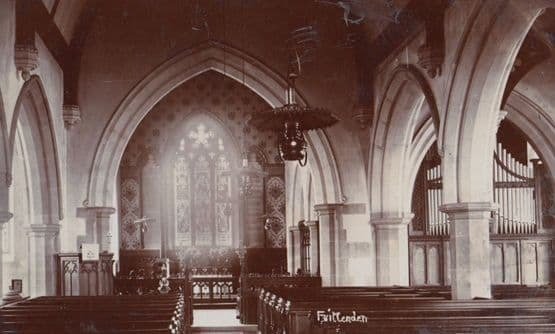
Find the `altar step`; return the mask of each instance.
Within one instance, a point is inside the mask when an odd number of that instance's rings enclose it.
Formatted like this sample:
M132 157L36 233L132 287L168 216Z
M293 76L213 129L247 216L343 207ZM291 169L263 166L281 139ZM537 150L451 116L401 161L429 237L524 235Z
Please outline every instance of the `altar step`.
M219 302L217 303L193 303L193 309L203 309L207 310L212 309L231 309L235 310L238 303L234 302Z
M251 334L258 333L256 325L239 325L235 326L191 326L191 333L214 334L225 334L223 333L232 334Z
M193 323L191 329L191 333L200 333L207 334L211 333L216 334L221 334L225 333L230 334L253 334L258 333L256 325L249 325L241 324L237 318L235 309L193 309Z

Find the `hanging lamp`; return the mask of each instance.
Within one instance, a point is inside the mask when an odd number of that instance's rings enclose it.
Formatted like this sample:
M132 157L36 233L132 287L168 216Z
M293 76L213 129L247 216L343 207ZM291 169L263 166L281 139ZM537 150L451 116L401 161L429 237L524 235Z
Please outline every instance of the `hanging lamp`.
M330 111L322 108L313 108L306 106L301 106L296 102L295 95L295 81L297 74L291 71L288 76L288 87L286 91L286 102L283 106L263 111L257 112L252 114L249 124L261 130L272 130L278 132L278 147L281 158L285 161L299 161L301 166L305 166L307 162L307 144L303 132L308 130L321 129L332 125L339 121Z

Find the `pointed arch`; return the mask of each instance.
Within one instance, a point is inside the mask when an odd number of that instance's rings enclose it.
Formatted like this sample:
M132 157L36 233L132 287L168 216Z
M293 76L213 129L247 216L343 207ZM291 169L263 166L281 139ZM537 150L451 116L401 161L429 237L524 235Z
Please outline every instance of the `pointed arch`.
M513 63L526 36L536 19L549 4L548 1L485 1L477 2L469 19L453 62L456 66L454 67L438 138L438 145L442 160L442 172L444 183L444 203L483 202L491 202L493 185L491 176L492 162L491 155L494 149L498 113L500 109L503 95Z
M555 121L536 103L517 90L513 90L509 96L504 107L508 113L506 119L510 121L525 133L534 149L540 156L547 167L551 175L555 178L555 143L552 138L555 138Z
M51 113L42 82L38 76L33 75L22 87L14 109L14 114L10 128L9 143L9 165L11 166L16 138L16 132L19 124L26 147L30 170L30 181L34 191L31 199L34 210L34 216L45 220L34 223L47 225L58 223L63 217L62 193L59 158Z
M410 198L407 189L411 189L414 179L413 170L414 163L419 163L418 159L422 157L412 151L421 151L421 146L431 145L429 135L435 133L439 125L439 114L434 94L423 74L413 66L402 65L394 70L388 83L378 112L376 125L374 129L369 161L370 169L369 174L372 212L382 217L401 217L410 212ZM417 123L417 116L424 104L428 105L430 112L429 118L421 129L416 129ZM425 143L421 142L424 135Z
M181 53L166 61L140 81L128 94L120 104L105 128L99 141L91 167L86 200L83 205L94 206L112 206L115 202L116 176L120 160L131 136L140 122L158 101L180 84L206 71L214 70L244 84L267 102L270 106L275 107L284 104L284 94L287 84L285 80L258 60L231 47L218 43L210 42ZM312 131L308 133L309 145L321 145L325 150L313 150L312 157L317 157L327 165L322 172L322 180L331 179L336 181L329 183L327 193L335 195L327 201L332 201L341 197L340 184L336 165L327 139L322 131ZM301 96L300 104L306 104Z
M11 164L7 125L3 99L1 90L0 92L0 211L9 211L8 191L7 189L11 183Z
M410 205L412 201L412 195L416 178L420 167L427 153L434 143L436 143L437 138L435 130L431 117L418 132L413 140L412 148L409 155L408 166L414 166L409 171L407 181L408 179L408 189L410 190L405 192L405 197L404 201Z

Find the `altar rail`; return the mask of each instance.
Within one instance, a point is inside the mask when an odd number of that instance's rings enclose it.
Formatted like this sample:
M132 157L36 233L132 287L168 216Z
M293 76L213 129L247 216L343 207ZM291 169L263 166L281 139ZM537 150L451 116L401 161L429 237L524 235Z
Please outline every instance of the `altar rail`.
M237 295L238 281L238 277L231 275L192 275L190 281L192 292L193 303L198 304L211 304L234 303Z
M161 278L140 278L124 276L117 276L114 280L114 291L116 295L141 295L160 294L159 290ZM188 278L171 277L167 279L168 282L169 292L183 292L189 298L191 289Z
M518 236L491 234L490 239L490 263L492 284L507 284L540 285L549 284L552 276L551 267L555 234L545 234ZM409 243L410 282L411 286L434 285L450 285L450 263L449 236L409 236Z

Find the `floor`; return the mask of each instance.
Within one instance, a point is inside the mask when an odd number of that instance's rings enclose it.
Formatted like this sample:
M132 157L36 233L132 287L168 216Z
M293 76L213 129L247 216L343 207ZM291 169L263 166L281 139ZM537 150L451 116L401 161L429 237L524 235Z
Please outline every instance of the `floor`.
M244 325L240 323L238 319L236 319L236 309L195 309L193 312L193 325L191 329L193 333L214 334L220 334L224 333L231 334L244 334L257 333L256 325Z

